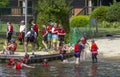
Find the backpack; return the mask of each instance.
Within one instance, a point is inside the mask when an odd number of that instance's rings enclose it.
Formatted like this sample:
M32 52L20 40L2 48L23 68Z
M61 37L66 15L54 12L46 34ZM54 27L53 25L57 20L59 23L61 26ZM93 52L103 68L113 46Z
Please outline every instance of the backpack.
M31 33L30 34L29 41L32 42L35 40L34 34L35 32L34 31L30 31Z

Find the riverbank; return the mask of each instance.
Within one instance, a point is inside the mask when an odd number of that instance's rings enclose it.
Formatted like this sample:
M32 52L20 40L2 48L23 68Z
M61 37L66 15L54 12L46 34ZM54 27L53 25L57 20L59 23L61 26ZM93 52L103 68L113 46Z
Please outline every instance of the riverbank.
M95 42L97 43L99 50L98 49L99 53L99 56L102 57L108 58L111 57L120 57L120 35L114 35L116 36L103 37L99 38L95 38ZM90 39L89 42L90 44ZM89 50L88 51L89 53Z

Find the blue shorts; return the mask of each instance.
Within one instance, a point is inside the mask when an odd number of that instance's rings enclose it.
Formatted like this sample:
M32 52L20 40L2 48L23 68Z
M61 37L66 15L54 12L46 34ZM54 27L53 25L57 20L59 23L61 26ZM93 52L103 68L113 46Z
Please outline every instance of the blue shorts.
M74 56L77 58L80 57L81 52L74 52Z

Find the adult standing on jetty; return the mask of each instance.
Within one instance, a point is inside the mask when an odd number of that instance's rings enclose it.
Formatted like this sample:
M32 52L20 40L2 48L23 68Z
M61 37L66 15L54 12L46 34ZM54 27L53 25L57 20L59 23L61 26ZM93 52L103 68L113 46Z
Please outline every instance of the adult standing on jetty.
M8 42L11 40L13 32L13 24L12 26L11 22L7 22L7 38Z
M30 42L32 46L32 55L34 55L35 47L35 45L36 41L35 43L37 35L35 31L34 31L32 27L31 30L26 33L25 38L25 47L24 45L25 49L25 54L27 54L28 44L28 42Z

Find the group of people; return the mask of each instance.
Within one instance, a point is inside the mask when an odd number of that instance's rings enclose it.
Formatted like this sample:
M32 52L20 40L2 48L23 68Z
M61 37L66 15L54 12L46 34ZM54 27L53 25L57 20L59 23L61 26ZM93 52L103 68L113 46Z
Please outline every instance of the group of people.
M78 64L79 64L81 56L82 55L84 55L86 57L85 53L86 54L85 48L87 43L89 46L89 42L88 44L87 41L86 34L84 34L84 36L78 40L74 47L74 55L76 59L75 63ZM89 48L91 53L92 61L92 63L97 63L98 47L97 44L96 44L94 39L92 39L91 42L91 44Z
M55 51L59 50L59 48L64 42L64 38L66 34L66 32L64 28L63 28L61 24L53 23L51 24L47 25L49 26L43 25L42 28L42 35L43 37L42 42L46 49L44 50L48 51L48 49L53 48L54 52Z
M55 23L51 23L46 26L44 23L42 26L42 30L40 34L42 34L42 44L43 44L45 48L45 52L46 50L48 53L49 49L53 49L55 51L59 50L59 48L64 42L64 38L66 34L66 32L62 25L60 24L58 24L54 22ZM34 54L35 48L35 44L37 44L38 49L40 48L38 40L38 33L40 32L39 27L34 21L31 22L31 26L32 25L30 30L26 31L25 21L23 19L20 23L19 27L20 29L18 36L19 41L20 43L18 44L23 45L24 45L25 54L27 54L28 42L30 42L32 46L32 54ZM6 34L7 38L7 41L8 43L11 42L12 36L14 32L14 26L10 23L12 22L7 22L7 36Z
M61 24L58 24L54 22L55 23L50 23L47 27L44 23L42 26L42 32L41 30L42 38L42 42L45 48L46 49L44 50L48 52L51 48L55 51L60 51L61 60L64 61L66 61L66 59L64 55L66 54L66 52L68 49L65 43L64 42L64 38L66 34L66 32L64 28L63 28ZM28 42L30 42L32 46L32 53L34 56L35 46L36 43L39 48L39 44L37 39L39 31L39 27L33 20L31 23L32 25L30 30L25 33L26 28L25 24L26 23L22 20L20 24L20 32L18 36L20 43L20 45L24 43L25 53L26 54L27 54ZM11 22L8 22L7 25L8 25L7 28L7 41L8 41L3 48L2 53L5 54L3 53L10 54L14 54L14 51L15 53L17 47L17 43L16 43L14 38L12 38L12 36L14 29L13 24L12 26ZM82 35L84 36L83 37L79 39L77 43L75 44L74 49L74 55L76 59L76 64L79 64L80 58L81 55L86 53L84 49L85 49L86 44L88 44L87 41L86 33ZM97 46L94 40L90 41L92 42L91 45L90 50L92 54L92 61L93 63L97 62L98 47Z
M20 27L19 25L20 31L18 35L18 38L20 42L19 44L21 45L25 44L24 45L25 54L27 54L28 43L29 41L32 45L32 54L34 54L35 49L35 45L36 43L38 48L39 48L39 44L37 40L39 29L37 23L36 25L34 21L31 22L32 27L31 25L31 29L26 32L26 29L25 22L23 19L20 23ZM16 52L17 46L16 39L12 37L14 32L14 27L11 22L7 22L7 31L6 35L7 41L6 41L4 46L3 47L2 54L14 54L15 50Z
M86 55L87 53L85 49L88 44L89 47L90 45L89 50L91 53L91 57L92 63L97 63L98 59L97 61L98 49L98 48L97 44L96 44L94 39L91 40L91 46L87 41L86 32L85 34L84 32L83 37L81 37L73 47L74 54L75 58L75 64L79 64L81 59L82 61L84 59L85 61L85 58L89 55ZM64 45L60 47L60 53L61 61L64 62L68 62L65 55L69 48L68 47L66 44L62 44Z

